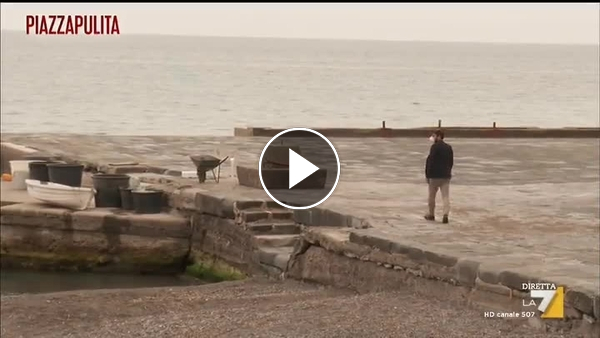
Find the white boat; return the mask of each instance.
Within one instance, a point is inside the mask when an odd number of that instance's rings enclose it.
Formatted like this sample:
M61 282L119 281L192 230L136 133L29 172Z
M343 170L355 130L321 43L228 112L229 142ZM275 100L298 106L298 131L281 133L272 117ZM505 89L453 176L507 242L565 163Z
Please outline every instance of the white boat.
M28 193L31 197L51 205L78 210L84 210L90 207L95 193L95 190L91 188L77 187L73 187L65 185L48 182L43 182L36 180L27 179L26 182Z

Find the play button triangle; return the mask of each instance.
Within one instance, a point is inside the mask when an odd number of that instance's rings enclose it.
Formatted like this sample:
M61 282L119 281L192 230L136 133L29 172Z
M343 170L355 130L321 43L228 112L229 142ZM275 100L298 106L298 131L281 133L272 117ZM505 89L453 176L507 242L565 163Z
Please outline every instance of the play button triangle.
M301 156L291 149L289 149L289 190L295 186L309 176L316 172L319 168Z

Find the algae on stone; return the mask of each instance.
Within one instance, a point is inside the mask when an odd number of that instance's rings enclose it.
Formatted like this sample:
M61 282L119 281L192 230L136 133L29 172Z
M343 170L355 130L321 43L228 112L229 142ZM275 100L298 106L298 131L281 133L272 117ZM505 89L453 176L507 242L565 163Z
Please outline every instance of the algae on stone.
M186 274L199 279L210 282L216 282L236 280L240 280L246 278L246 275L241 271L235 268L213 256L205 254L196 254L193 260L186 268Z
M3 267L26 268L37 270L64 271L93 271L97 270L119 272L150 272L162 274L165 273L175 273L181 271L185 257L172 257L156 255L146 255L129 253L116 256L104 254L74 250L69 252L48 252L14 251L7 253L3 253L0 255Z

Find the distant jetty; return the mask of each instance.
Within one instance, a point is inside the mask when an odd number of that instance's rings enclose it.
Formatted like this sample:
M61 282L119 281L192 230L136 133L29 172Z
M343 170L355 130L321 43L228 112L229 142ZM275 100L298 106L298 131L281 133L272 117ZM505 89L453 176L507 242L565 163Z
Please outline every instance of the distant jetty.
M384 121L381 128L310 128L316 131L327 137L354 138L402 138L427 137L431 135L432 131L439 128L443 129L448 137L455 138L596 138L600 139L600 128L578 128L574 127L556 128L512 127L496 127L495 122L492 127L442 127L440 122L439 126L395 129L386 127ZM256 127L234 128L234 136L239 137L272 137L287 129L280 129ZM285 135L287 137L304 136L307 134L301 133L296 136L293 132Z

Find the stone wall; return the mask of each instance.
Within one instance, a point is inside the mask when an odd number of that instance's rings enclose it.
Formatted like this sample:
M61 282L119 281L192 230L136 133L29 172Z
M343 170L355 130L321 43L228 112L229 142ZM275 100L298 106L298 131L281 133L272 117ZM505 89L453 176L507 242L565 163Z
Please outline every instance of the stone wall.
M542 282L538 279L505 271L496 271L475 261L432 252L404 244L372 229L341 232L337 229L316 228L306 230L303 234L302 239L297 245L287 266L286 277L352 289L363 292L389 290L410 287L419 293L433 294L447 300L478 308L483 311L523 311L522 301L528 298L528 294L520 288L522 282ZM568 287L565 296L565 320L543 320L538 317L521 320L528 324L544 330L564 330L579 334L585 337L598 337L600 333L600 300L597 293L592 290L580 290Z
M61 269L97 271L151 272L180 273L189 262L206 260L207 255L224 262L249 274L262 273L253 236L241 226L236 218L240 214L238 208L256 207L258 203L263 205L264 201L246 201L234 202L230 200L200 193L194 188L180 189L168 183L154 185L166 192L167 203L173 209L171 213L140 215L118 209L99 208L82 211L74 211L32 203L13 204L1 208L1 254L3 266L29 267L39 269Z
M236 217L239 213L239 208L259 207L263 201L235 201L222 197L206 194L202 189L192 188L175 189L169 196L169 206L183 213L190 215L193 228L190 257L192 258L203 253L213 255L236 267L248 273L255 273L261 271L255 244L251 234L236 222Z
M245 231L231 219L223 218L207 214L193 214L192 221L194 231L192 236L191 257L193 259L198 255L205 253L218 257L233 266L248 273L257 271L258 263L258 256L255 251L252 237L249 233Z
M183 187L174 190L165 185L158 185L154 186L169 192L169 206L182 212L191 215L194 232L192 239L192 257L196 251L207 253L220 257L228 263L248 272L256 272L262 269L258 251L259 245L250 231L244 227L245 219L240 219L244 211L253 209L268 210L281 207L276 202L251 199L240 199L236 201L226 197L208 193L201 188ZM350 215L343 214L323 208L313 208L309 210L293 210L293 221L304 226L315 226L348 227L359 229L371 227L367 221ZM275 275L284 271L266 271Z
M190 249L191 228L189 219L176 215L163 214L147 215L137 215L112 209L95 209L83 211L74 211L37 204L25 203L2 207L0 217L2 266L23 266L41 269L64 269L98 271L115 271L165 273L182 272Z

